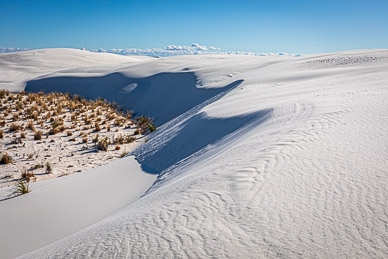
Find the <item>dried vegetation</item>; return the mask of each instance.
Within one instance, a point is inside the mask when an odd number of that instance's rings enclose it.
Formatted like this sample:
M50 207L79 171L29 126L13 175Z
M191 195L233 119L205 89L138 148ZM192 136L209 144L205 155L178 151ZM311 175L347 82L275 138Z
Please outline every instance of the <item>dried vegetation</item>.
M11 93L5 90L0 90L0 140L1 148L0 185L8 181L44 179L49 175L58 176L67 175L106 163L112 159L123 157L121 150L131 150L130 145L146 134L155 130L152 119L142 116L134 119L131 111L125 111L115 103L110 103L100 98L96 100L88 100L76 95L57 93ZM13 176L8 178L2 176L6 174Z

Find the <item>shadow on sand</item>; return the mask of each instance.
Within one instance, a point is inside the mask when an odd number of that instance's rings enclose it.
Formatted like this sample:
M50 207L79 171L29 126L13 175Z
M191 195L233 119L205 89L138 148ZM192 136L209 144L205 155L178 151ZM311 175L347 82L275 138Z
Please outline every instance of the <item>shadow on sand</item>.
M207 158L217 153L220 148L238 139L251 129L256 127L266 121L272 113L272 109L268 109L244 115L225 118L211 118L204 112L199 113L171 130L169 138L161 141L157 138L154 138L145 144L143 148L135 152L136 158L142 165L143 169L150 173L162 173L180 165L184 165L195 159L202 159L201 155L206 153Z
M94 99L100 97L117 103L127 109L131 109L140 115L145 115L154 119L155 124L159 126L182 114L194 107L222 93L226 93L238 86L243 81L241 80L234 82L224 87L216 88L200 88L196 87L197 79L194 73L190 72L166 73L161 73L142 78L134 78L128 77L119 72L115 72L104 76L94 77L51 77L34 80L28 82L25 89L28 92L59 92L77 94L89 99Z
M208 151L214 152L214 147L225 144L237 138L249 125L261 123L272 111L266 110L246 115L227 118L211 118L204 112L200 112L201 108L217 100L241 84L243 80L239 80L223 87L213 88L200 88L196 87L197 79L194 73L190 72L168 73L161 73L142 78L131 78L117 72L103 76L95 77L52 77L29 81L26 86L26 92L66 92L80 95L86 98L93 99L100 97L117 103L127 109L131 109L138 114L143 114L153 118L156 125L166 124L163 130L163 136L155 132L150 142L145 144L139 150L134 152L137 160L147 173L159 174L169 168L189 161Z

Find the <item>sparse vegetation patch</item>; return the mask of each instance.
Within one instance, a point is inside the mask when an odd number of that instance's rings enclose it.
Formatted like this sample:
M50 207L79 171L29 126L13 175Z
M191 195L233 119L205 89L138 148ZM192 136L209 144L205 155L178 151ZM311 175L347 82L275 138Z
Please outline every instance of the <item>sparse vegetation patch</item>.
M18 188L25 188L21 186L31 180L39 180L71 174L101 165L108 162L113 158L119 158L128 154L128 150L134 149L134 144L146 134L156 129L151 119L144 116L134 118L133 113L122 109L116 104L105 101L101 98L94 100L88 100L76 95L57 93L21 93L15 94L5 90L0 90L0 146L1 150L0 157L0 187L19 179ZM7 175L11 177L2 177Z
M11 198L13 196L17 196L29 193L32 190L29 187L29 181L21 179L17 181L15 187L14 186L14 191L10 194Z

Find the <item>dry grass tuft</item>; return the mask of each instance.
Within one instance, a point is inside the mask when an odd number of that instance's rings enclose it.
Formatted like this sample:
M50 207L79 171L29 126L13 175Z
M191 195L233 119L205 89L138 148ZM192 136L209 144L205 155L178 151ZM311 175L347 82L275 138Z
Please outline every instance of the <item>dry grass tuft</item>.
M97 132L101 130L100 126L98 122L95 122L95 131Z
M51 163L47 162L46 165L46 173L48 174L52 174L53 172L53 165L52 167Z
M18 180L14 190L9 196L20 195L26 194L32 191L31 190L29 187L29 182L26 180Z
M40 131L36 131L34 134L34 140L41 140L42 138L42 131L38 130Z
M33 122L29 122L26 127L26 128L31 130L34 131L35 131L35 128Z
M12 131L19 131L21 127L19 127L21 126L15 123L12 123L10 126L9 130Z
M0 160L0 164L8 164L12 162L12 158L7 154L9 153L4 153Z
M99 141L97 145L97 149L103 151L107 151L108 149L108 142L107 138L104 139Z

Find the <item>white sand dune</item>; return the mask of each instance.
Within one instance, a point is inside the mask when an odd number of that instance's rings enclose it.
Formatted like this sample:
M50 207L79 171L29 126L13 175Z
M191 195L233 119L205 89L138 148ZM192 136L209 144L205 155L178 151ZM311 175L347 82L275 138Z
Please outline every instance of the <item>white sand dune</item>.
M153 116L160 127L133 154L144 171L160 175L141 199L128 199L124 208L103 219L108 214L98 212L100 221L76 233L75 228L62 235L66 237L58 241L48 238L42 243L34 243L23 251L17 252L21 242L13 241L0 249L2 258L23 254L27 258L150 258L154 257L173 258L209 257L258 258L388 258L387 232L388 159L388 50L360 50L346 52L298 57L193 56L165 58L130 64L106 65L103 72L88 76L77 71L56 71L46 77L30 78L25 84L28 91L57 90L78 93L92 98L100 96L113 100L138 113ZM10 210L19 202L32 207L38 202L38 191L49 198L53 191L37 187L36 193L0 202L0 223L5 217L26 221L33 226L38 215L24 218L10 211L3 217L4 209ZM59 209L79 205L62 201L56 205L47 204L46 209ZM98 170L109 172L114 164L110 164ZM75 226L80 217L91 217L83 214L72 218ZM92 183L93 177L91 173L83 176ZM99 195L98 190L92 190L90 195ZM69 178L71 183L77 182L76 178ZM107 188L113 188L111 183L106 182ZM73 192L70 183L67 192ZM1 232L3 241L8 238ZM44 235L37 234L37 240ZM61 231L60 227L52 233Z
M107 67L118 66L123 63L136 63L153 59L149 57L141 56L132 57L103 53L93 53L88 51L72 49L61 49L54 48L50 49L44 49L34 50L12 53L0 53L0 89L8 89L12 91L22 91L25 87L27 81L38 78L40 76L46 76L52 73L60 71L65 74L68 73L86 74L91 75L104 73L107 69Z

